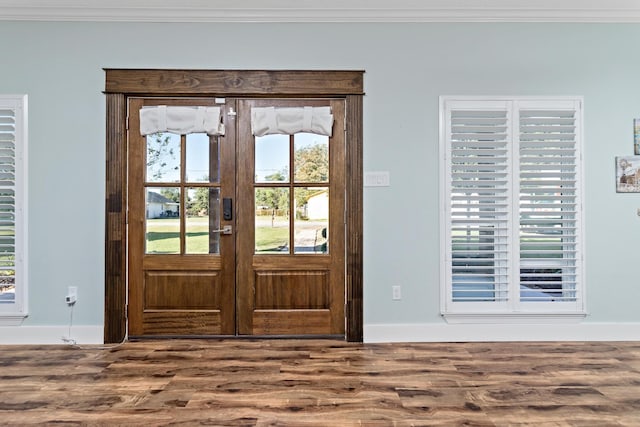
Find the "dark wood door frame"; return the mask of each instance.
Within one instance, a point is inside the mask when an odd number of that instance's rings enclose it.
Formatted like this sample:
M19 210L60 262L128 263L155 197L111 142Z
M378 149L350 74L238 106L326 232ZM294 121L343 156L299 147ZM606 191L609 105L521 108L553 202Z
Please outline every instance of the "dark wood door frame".
M363 113L363 71L272 71L250 70L213 70L105 69L106 122L105 267L105 304L104 343L115 343L123 340L127 333L127 212L127 109L129 97L179 96L198 97L294 97L343 98L346 104L346 263L346 307L346 340L361 342L363 338Z

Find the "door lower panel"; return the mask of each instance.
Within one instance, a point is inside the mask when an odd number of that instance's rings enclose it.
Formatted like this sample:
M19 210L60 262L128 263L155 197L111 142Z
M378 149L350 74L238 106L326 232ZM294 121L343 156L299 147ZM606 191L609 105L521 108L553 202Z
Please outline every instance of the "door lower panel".
M221 315L220 310L145 310L143 314L143 328L142 335L184 335L187 330L189 335L202 335L221 334Z
M255 308L259 310L280 309L330 309L329 271L255 271ZM294 293L290 292L292 288L296 289Z
M217 272L178 272L146 271L145 276L145 310L182 309L205 309L219 308L221 303L220 298L222 282Z
M258 309L253 311L253 334L262 335L300 335L331 334L331 313L329 309L313 310L264 310Z

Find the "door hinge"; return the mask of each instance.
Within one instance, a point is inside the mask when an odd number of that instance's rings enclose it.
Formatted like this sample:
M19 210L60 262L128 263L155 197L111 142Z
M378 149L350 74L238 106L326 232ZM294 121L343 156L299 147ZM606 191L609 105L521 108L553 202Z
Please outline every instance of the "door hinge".
M126 117L126 122L125 124L126 130L129 130L129 116Z

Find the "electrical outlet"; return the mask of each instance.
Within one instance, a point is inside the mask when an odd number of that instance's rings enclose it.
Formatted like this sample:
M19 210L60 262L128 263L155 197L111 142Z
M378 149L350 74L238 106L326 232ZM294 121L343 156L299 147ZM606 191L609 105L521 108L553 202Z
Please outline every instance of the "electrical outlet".
M398 285L394 285L396 286L392 286L392 299L395 300L401 300L401 287Z
M78 295L77 294L77 287L73 286L69 286L67 294L65 298L65 302L69 305L72 305L76 303Z

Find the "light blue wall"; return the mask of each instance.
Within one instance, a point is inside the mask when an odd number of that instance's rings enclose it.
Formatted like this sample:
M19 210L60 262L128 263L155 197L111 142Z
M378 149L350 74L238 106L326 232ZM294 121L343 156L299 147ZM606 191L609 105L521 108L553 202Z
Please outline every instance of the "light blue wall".
M364 169L390 171L391 187L365 189L365 324L388 324L441 322L439 314L438 99L439 95L583 95L585 100L586 240L586 270L589 322L640 322L640 281L638 276L640 221L635 212L640 205L640 194L615 194L614 156L632 154L632 119L640 116L640 57L637 43L640 38L640 25L560 24L200 24L38 23L0 22L0 39L4 41L0 71L0 93L25 93L29 94L30 316L24 325L65 325L70 314L63 300L68 285L79 286L79 301L74 312L74 325L99 325L103 322L105 142L104 68L313 69L365 69ZM391 302L391 285L402 285L403 300Z

